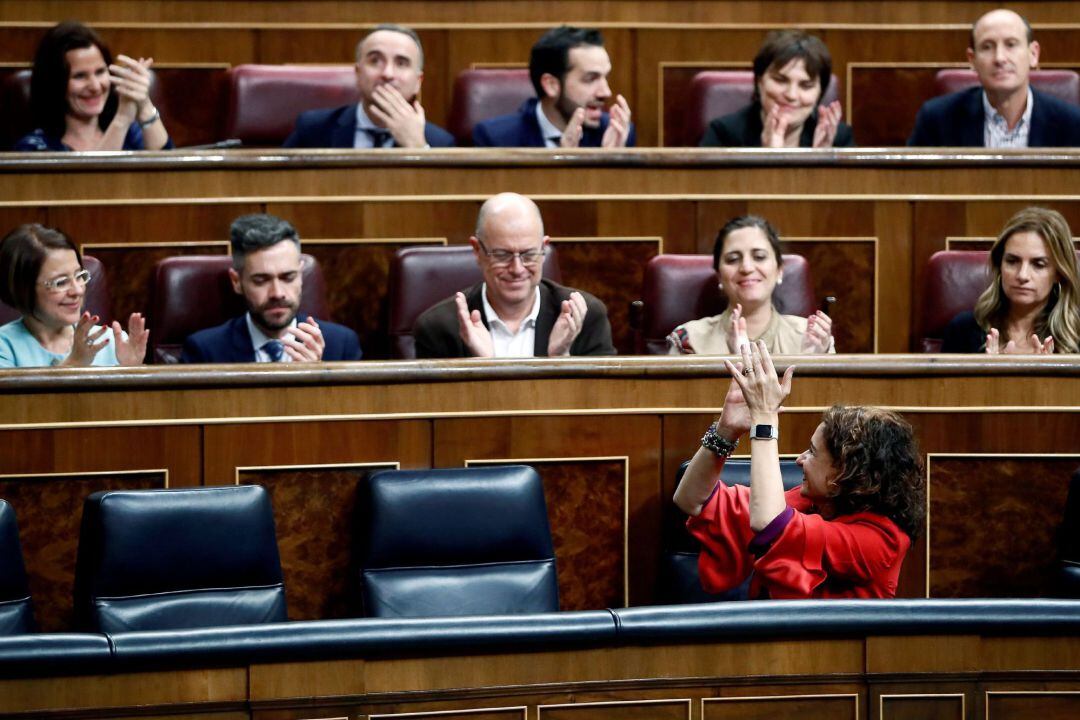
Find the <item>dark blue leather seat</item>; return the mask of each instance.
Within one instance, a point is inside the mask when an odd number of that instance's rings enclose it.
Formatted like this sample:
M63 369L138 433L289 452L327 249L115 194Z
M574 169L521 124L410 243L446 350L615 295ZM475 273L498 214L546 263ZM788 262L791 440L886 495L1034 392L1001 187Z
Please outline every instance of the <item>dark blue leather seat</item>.
M58 633L28 633L0 638L0 679L65 675L95 675L104 674L112 668L113 651L109 639L102 634Z
M682 524L677 528L671 528L666 551L662 554L659 578L659 602L671 604L699 603L748 599L749 579L737 587L723 593L714 594L706 592L701 586L698 570L699 543L686 530ZM746 459L730 459L725 462L720 478L728 485L750 485L750 461ZM803 479L802 469L792 460L781 460L780 465L785 491L800 485ZM680 481L689 463L681 464L676 479Z
M183 489L97 492L85 500L76 571L75 602L77 619L85 628L107 632L131 630L165 630L286 621L287 617L284 588L270 498L260 486L225 486Z
M366 518L361 521L361 599L363 614L376 617L407 617L535 613L559 610L555 561L541 480L536 471L523 465L476 468L387 471L376 473L360 486L360 507Z
M34 624L31 600L14 510L8 502L0 499L0 636L33 632Z
M1061 592L1065 597L1080 598L1080 468L1071 475L1063 521L1060 531L1059 547L1060 551L1060 573L1059 577Z

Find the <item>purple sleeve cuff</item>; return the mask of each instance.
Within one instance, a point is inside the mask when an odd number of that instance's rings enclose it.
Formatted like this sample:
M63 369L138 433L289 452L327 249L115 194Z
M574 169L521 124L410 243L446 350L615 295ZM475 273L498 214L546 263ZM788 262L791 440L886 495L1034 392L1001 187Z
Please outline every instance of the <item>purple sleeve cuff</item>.
M787 505L768 525L755 535L749 544L748 548L751 553L759 557L764 554L781 535L794 516L794 509Z

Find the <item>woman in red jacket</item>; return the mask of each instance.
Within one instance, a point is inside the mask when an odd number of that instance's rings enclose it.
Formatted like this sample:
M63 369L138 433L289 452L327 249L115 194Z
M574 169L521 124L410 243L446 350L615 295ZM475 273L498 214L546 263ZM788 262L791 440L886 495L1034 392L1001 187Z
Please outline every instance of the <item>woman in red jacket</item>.
M925 479L911 426L895 412L871 407L834 407L827 411L797 462L805 475L801 486L784 493L778 453L778 412L790 391L793 366L779 379L766 347L742 345L743 361L737 365L724 361L733 376L721 416L709 429L674 495L676 504L690 515L688 530L703 543L698 565L702 584L709 592L720 592L739 585L753 572L749 598L878 598L895 596L900 568L905 555L922 526L925 510ZM751 431L751 487L728 486L719 481L721 469L741 436Z

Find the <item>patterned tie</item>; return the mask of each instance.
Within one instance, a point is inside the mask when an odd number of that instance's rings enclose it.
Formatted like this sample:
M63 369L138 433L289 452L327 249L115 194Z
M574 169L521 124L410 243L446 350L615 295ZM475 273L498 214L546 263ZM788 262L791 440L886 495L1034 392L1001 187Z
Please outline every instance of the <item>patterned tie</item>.
M270 340L264 344L261 348L270 358L272 362L280 362L284 353L284 346L279 340Z
M365 128L364 130L372 140L373 148L382 148L386 146L387 141L391 138L391 134L388 130L380 128Z

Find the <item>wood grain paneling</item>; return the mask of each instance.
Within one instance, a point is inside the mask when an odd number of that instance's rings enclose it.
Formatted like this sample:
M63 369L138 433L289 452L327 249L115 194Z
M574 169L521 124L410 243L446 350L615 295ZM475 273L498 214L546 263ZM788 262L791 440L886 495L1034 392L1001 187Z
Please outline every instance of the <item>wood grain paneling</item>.
M882 720L965 720L965 704L963 695L950 695L914 694L910 695L888 694L880 696L880 711L878 717Z
M43 475L0 475L0 496L9 502L15 510L36 620L41 630L48 633L74 630L74 610L72 602L78 541L84 500L90 493L107 490L165 488L167 473L161 470Z
M1060 457L956 456L928 457L929 507L932 524L929 536L929 560L930 596L935 597L1034 597L1055 595L1057 568L1056 534L1063 514L1068 478L1080 462L1080 455Z
M301 620L353 617L359 614L354 594L358 567L352 553L360 519L356 515L357 485L364 482L368 473L380 469L396 469L396 463L380 465L319 467L239 468L237 474L238 482L264 485L270 494L275 513L275 526L285 585L289 619Z
M691 713L691 701L687 699L674 699L672 700L658 700L626 701L553 705L538 705L538 720L689 720Z
M770 720L778 715L803 718L815 718L835 720L842 718L859 720L859 696L802 695L804 696L760 696L713 698L705 698L702 703L702 720Z
M1080 712L1080 691L1014 691L986 692L986 720L1027 720L1031 718L1040 718L1044 720L1065 720L1076 717Z

